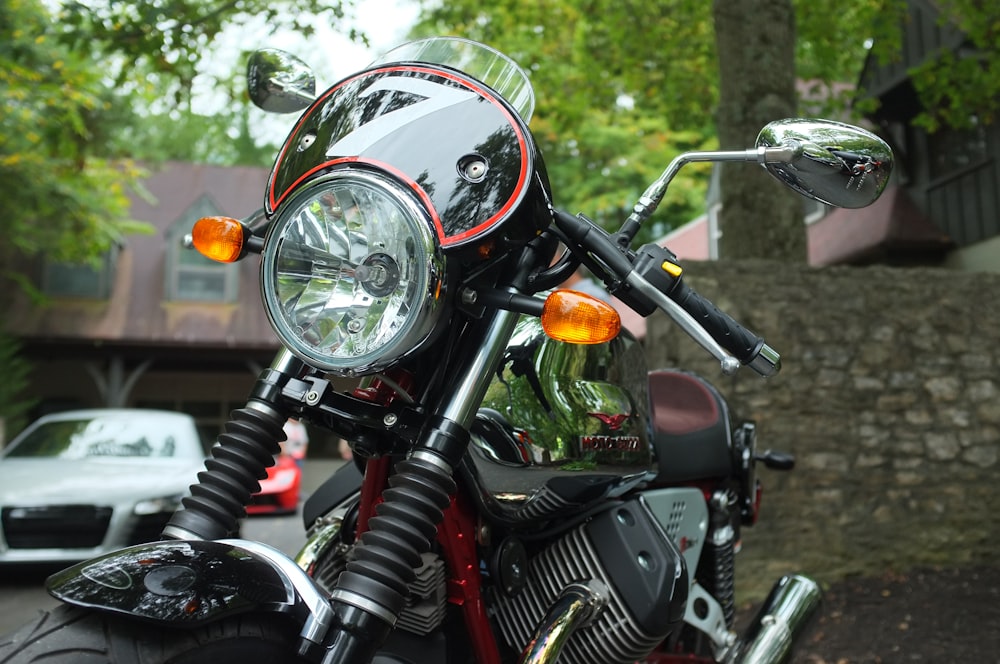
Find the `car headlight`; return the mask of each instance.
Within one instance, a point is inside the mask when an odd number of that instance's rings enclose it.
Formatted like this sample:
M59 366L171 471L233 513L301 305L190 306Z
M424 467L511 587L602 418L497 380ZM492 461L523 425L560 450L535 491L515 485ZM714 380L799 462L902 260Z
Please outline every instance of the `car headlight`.
M173 512L181 506L181 494L143 500L136 503L133 509L133 513L137 516L143 516L164 513L169 513Z
M270 489L274 491L282 491L293 485L296 477L296 470L286 469L277 472L270 483Z
M373 172L344 169L307 183L278 210L267 236L262 257L262 287L265 310L277 335L293 353L313 366L339 375L359 375L378 371L420 346L428 338L439 315L445 261L435 240L430 215L412 192L386 177Z

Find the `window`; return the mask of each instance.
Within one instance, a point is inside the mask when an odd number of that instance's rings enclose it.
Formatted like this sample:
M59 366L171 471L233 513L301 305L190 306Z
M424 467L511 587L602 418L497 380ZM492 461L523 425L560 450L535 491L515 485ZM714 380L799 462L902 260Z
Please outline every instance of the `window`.
M198 401L178 399L149 399L136 401L136 407L185 413L194 417L201 442L206 453L213 447L223 430L224 424L229 421L232 411L245 405L245 402L231 402L223 400L215 401Z
M177 301L223 302L232 302L237 299L238 289L238 270L234 264L222 264L209 260L193 249L183 248L182 243L184 236L190 233L195 221L202 217L222 214L207 196L203 196L184 212L173 226L168 237L167 290L167 299Z
M116 246L102 256L97 263L70 264L46 260L44 265L42 289L46 294L57 297L97 299L109 299L112 289L119 250Z
M981 165L989 158L987 143L986 130L978 120L973 118L971 128L959 130L947 128L942 129L930 136L931 176L934 179L956 175L965 169Z

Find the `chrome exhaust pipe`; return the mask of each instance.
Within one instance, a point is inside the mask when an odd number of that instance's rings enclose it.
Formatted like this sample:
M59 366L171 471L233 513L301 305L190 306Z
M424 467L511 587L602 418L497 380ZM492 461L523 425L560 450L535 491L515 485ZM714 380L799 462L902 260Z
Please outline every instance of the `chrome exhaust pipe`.
M539 623L532 638L521 654L520 664L554 664L558 658L566 641L576 630L589 624L598 616L609 600L609 592L607 586L598 579L585 582L571 584L567 586L553 604L546 616Z
M732 657L726 658L728 664L783 664L791 655L794 643L808 625L820 604L822 594L818 584L807 577L795 575L782 577L774 586L761 608L732 652Z

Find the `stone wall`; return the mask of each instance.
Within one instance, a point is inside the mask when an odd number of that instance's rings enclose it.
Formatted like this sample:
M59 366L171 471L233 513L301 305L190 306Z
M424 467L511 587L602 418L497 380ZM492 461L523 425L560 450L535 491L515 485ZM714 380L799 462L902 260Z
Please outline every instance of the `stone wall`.
M783 357L783 371L766 381L743 369L732 379L721 375L717 363L659 313L648 320L647 352L651 366L679 366L710 378L729 400L733 413L757 421L760 446L795 453L798 465L789 474L761 469L764 493L760 523L744 532L744 550L738 558L738 586L747 597L763 593L776 575L798 570L828 582L848 575L935 565L995 563L1000 507L1000 275L924 269L864 268L813 268L769 262L736 262L687 264L687 282L768 341Z

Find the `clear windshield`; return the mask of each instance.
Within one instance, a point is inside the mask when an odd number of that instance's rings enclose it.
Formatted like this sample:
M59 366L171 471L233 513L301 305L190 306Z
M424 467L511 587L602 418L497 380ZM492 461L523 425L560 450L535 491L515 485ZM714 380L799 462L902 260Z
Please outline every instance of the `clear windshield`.
M527 75L522 68L507 56L488 46L467 39L452 37L435 37L408 43L391 50L374 61L371 66L381 65L397 62L421 62L440 65L459 70L490 87L514 107L525 122L530 120L534 107L534 93Z
M29 432L7 451L6 457L17 458L43 458L81 459L88 457L172 457L179 456L199 458L199 450L190 443L178 445L178 440L184 441L185 437L172 429L171 423L156 419L144 420L139 418L129 419L110 417L59 420L42 423Z

